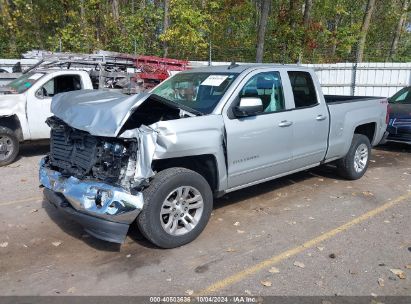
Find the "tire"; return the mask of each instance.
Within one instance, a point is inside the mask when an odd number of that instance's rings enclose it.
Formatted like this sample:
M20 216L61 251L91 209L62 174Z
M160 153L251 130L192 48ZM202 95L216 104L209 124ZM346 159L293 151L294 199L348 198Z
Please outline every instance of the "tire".
M176 167L161 171L155 175L148 188L143 191L144 202L144 206L137 219L138 226L142 234L151 242L157 246L163 248L173 248L181 246L194 240L204 229L210 217L213 206L213 195L210 187L207 181L199 174L193 171L183 168Z
M4 127L0 127L0 167L3 166L7 165L13 162L17 156L19 152L19 141L14 132L14 131L8 128Z
M361 178L365 173L368 167L371 154L371 145L369 139L365 135L359 134L354 134L350 149L344 158L340 159L337 163L337 167L340 175L345 178L349 180L355 180Z

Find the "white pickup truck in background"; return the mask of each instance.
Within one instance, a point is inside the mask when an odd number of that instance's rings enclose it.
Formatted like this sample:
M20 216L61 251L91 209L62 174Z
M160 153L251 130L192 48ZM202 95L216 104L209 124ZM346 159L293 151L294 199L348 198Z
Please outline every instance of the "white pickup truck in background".
M57 94L72 91L84 89L93 89L93 85L88 72L76 70L37 70L26 73L0 89L0 167L9 164L17 157L19 150L19 143L27 141L46 139L50 137L50 129L45 122L47 118L51 116L50 107L52 97Z

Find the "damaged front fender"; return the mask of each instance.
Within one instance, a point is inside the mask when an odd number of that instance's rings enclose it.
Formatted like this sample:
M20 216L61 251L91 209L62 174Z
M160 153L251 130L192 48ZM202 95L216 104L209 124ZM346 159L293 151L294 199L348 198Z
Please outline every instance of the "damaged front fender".
M143 181L147 180L154 175L151 165L156 148L157 132L153 129L144 125L139 128L125 131L120 136L120 138L137 138L138 142L138 148L135 152L135 158L130 158L122 180L122 186L128 188L133 188L140 185Z
M211 155L215 158L216 162L218 178L217 191L226 189L227 185L227 171L225 155L225 139L224 122L221 115L206 115L193 117L177 120L165 121L161 121L149 126L158 133L157 136L156 148L153 156L153 160L168 159L186 157L194 157L204 155Z

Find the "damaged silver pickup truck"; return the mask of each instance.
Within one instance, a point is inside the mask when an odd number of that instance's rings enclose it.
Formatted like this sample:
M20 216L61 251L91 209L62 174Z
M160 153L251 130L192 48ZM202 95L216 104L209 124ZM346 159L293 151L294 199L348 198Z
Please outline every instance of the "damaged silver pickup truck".
M387 100L383 98L337 96L323 96L318 80L312 70L297 66L273 65L233 65L203 68L178 73L148 93L128 96L116 93L86 90L61 94L54 97L51 108L53 115L46 121L51 128L51 152L41 161L39 175L46 199L82 225L88 233L100 239L120 243L124 241L130 224L136 222L143 235L155 245L165 248L177 247L194 240L207 225L213 206L213 197L326 163L334 162L342 175L348 179L358 179L364 174L368 166L372 145L378 144L384 134L387 124Z

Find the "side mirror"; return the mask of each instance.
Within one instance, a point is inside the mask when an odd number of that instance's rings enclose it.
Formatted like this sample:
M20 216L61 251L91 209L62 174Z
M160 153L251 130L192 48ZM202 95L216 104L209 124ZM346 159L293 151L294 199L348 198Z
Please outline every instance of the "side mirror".
M240 99L240 101L239 105L234 108L234 113L236 117L242 117L253 116L263 112L263 104L261 99L257 97L244 97Z
M45 98L44 89L42 86L41 88L40 88L36 91L35 96L40 99L44 99Z

